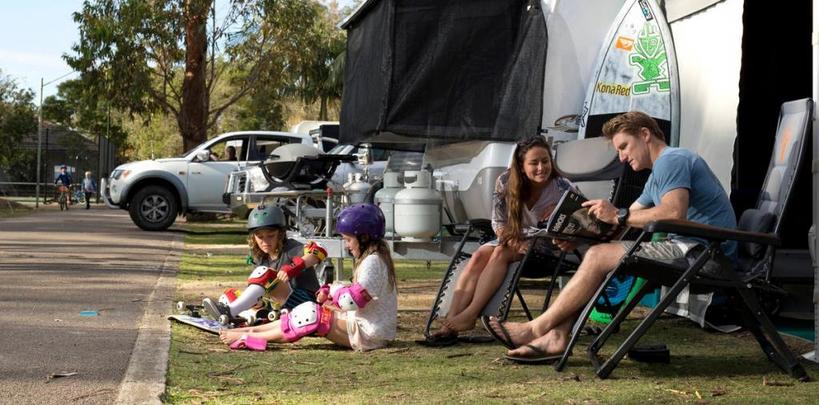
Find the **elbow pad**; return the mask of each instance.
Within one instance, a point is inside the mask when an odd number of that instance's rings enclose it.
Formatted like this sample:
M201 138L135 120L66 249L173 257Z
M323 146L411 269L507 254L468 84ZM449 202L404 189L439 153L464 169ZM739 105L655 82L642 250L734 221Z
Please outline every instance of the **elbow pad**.
M319 260L320 263L325 260L327 256L327 250L321 245L314 241L310 241L304 246L303 255L312 255L316 256Z
M332 297L332 302L343 311L354 311L363 308L373 299L365 288L357 283L350 285L333 285L330 289L330 293Z
M305 261L300 257L294 257L290 263L284 265L279 269L289 276L292 279L299 276L305 267Z

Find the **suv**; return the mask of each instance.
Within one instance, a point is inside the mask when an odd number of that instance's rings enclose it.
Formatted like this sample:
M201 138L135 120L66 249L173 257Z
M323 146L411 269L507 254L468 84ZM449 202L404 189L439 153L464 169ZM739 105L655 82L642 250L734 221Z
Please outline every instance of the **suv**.
M111 208L128 209L133 222L143 230L156 231L164 230L171 226L178 215L195 212L231 213L222 199L227 177L232 171L245 170L249 165L257 164L279 145L297 143L314 146L313 141L308 134L262 131L245 131L222 134L196 147L179 157L126 163L115 168L108 179L103 179L101 188L105 202Z

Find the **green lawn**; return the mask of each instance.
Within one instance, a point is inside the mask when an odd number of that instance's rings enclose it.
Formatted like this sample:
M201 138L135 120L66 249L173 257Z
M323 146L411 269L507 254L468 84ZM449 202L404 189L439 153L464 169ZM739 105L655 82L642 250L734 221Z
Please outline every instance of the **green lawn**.
M9 199L0 198L0 218L6 218L24 216L29 214L34 210L31 206Z
M493 344L463 344L441 349L424 348L413 343L421 334L427 313L406 308L428 308L446 263L433 262L428 270L425 262L399 262L398 266L399 298L399 337L390 348L366 353L356 353L336 347L321 338L306 338L295 344L270 345L266 352L230 352L216 337L183 325L173 324L172 339L165 401L173 403L325 403L329 401L359 403L401 402L420 403L482 402L487 403L777 403L816 403L819 387L815 382L799 383L781 372L767 361L751 336L746 333L727 335L703 331L688 320L671 317L661 318L642 343L667 343L673 358L670 364L644 364L625 359L608 380L595 378L585 354L585 344L577 348L566 371L557 374L551 366L522 366L503 361L503 347ZM190 252L196 244L212 244L206 225L196 224L199 229L186 235L186 251L179 269L180 294L185 296L185 285L242 286L249 270L241 255L210 255ZM797 354L809 350L812 344L788 339ZM819 367L805 362L810 375L819 378ZM525 291L529 300L541 291ZM625 337L621 332L612 339L617 342ZM212 238L222 240L223 234L215 233ZM632 327L636 321L630 320L625 327ZM602 351L611 354L612 346Z

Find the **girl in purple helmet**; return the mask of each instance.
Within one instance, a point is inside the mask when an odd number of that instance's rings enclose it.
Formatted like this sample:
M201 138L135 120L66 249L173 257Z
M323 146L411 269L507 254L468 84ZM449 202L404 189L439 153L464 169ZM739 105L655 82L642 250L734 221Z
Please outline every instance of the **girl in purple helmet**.
M276 321L256 327L224 330L220 333L221 340L233 348L264 348L268 341L281 343L297 341L305 336L322 336L339 345L363 351L384 347L395 338L397 326L397 293L394 268L389 247L383 239L385 231L385 222L383 214L379 208L371 204L358 204L345 209L337 216L336 229L341 235L346 248L353 255L355 266L352 284L344 285L323 286L317 294L317 303L306 302L296 307Z
M446 346L457 343L457 334L474 328L476 319L503 281L510 263L521 259L528 248L529 242L526 238L525 229L533 227L540 221L548 218L563 194L571 185L552 164L552 156L550 146L543 136L538 135L519 140L514 152L510 168L498 177L493 196L492 227L498 238L481 246L471 257L464 270L458 278L448 314L440 322L440 328L420 343L431 346Z

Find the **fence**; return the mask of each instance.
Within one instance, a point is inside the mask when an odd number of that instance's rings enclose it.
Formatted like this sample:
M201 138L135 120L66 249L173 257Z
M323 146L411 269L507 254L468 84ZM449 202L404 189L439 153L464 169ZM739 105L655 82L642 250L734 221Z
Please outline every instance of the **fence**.
M0 198L7 198L19 201L36 202L36 182L0 182ZM54 183L40 183L40 191L39 202L43 204L54 202L56 194L56 188ZM99 193L96 193L96 202L99 203Z

